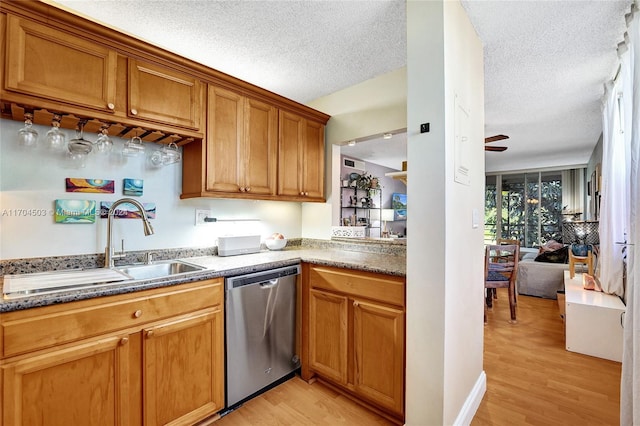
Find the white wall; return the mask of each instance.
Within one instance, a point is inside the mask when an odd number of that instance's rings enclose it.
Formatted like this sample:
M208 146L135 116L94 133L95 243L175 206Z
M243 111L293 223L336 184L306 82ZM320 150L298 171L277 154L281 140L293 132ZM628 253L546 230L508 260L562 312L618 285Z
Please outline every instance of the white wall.
M464 423L470 421L484 391L484 374L482 370L483 342L483 239L482 234L484 171L484 114L482 46L458 1L432 2L407 1L408 59L407 72L408 90L408 158L421 167L408 167L407 314L407 351L406 424L412 425ZM455 96L470 114L466 129L461 133L469 135L463 152L470 179L469 185L454 182L454 166L456 162L455 140L456 128L463 120L455 119ZM430 122L430 133L419 134L419 125L425 122ZM472 212L475 208L478 213L478 228L472 228Z
M402 68L310 102L306 105L332 116L325 127L326 189L326 203L303 203L302 237L308 238L331 239L331 225L338 225L339 211L340 147L334 144L400 129L406 127L406 68Z
M123 145L123 139L115 139L114 151L110 155L102 156L92 152L85 169L72 168L62 153L53 153L41 147L29 151L18 148L16 134L24 123L3 119L0 122L0 260L60 255L103 253L106 242L106 220L97 218L95 224L56 224L50 212L56 199L84 199L100 201L114 201L122 197L122 178L139 178L144 180L144 192L140 202L156 202L157 218L151 221L155 229L155 235L144 237L140 220L114 219L114 242L125 238L125 250L144 250L189 247L209 247L217 245L216 239L219 235L242 234L260 234L264 238L277 231L290 238L299 238L301 234L301 204L292 202L210 199L205 198L180 200L182 163L157 169L149 165L145 158L124 160L119 153ZM66 177L110 179L115 180L115 194L65 193L65 181ZM222 219L261 219L257 222L219 222L196 227L194 222L195 208L212 209L215 217ZM34 209L46 211L45 216L28 216L16 215L15 210ZM42 143L49 127L35 125ZM161 146L155 144L146 143L147 154ZM87 134L85 138L94 142L97 134ZM68 139L75 136L75 132L64 130Z

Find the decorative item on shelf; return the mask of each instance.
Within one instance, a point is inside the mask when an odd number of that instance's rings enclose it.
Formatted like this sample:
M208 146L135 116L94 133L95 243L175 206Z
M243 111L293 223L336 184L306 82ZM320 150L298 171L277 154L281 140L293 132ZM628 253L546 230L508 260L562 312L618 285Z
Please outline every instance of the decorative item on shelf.
M61 116L57 114L53 114L52 123L52 128L47 132L46 137L46 148L53 150L59 150L65 148L66 139L64 133L60 130L60 126Z
M366 233L366 226L332 226L332 237L339 237L360 238L364 238Z
M563 220L563 222L579 221L582 213L571 210L568 209L568 205L565 205L562 210Z
M35 147L37 144L38 134L36 130L32 128L33 122L33 113L24 113L24 122L25 126L18 131L18 142L20 146L25 147Z
M265 240L265 244L269 250L279 250L283 249L286 245L287 244L287 240L282 234L278 233L275 233Z
M360 175L358 175L358 177L356 181L356 187L359 189L370 189L374 188L372 185L372 181L375 181L375 188L377 188L378 182L378 178L376 177L372 177L371 174L367 173L368 172L364 172Z

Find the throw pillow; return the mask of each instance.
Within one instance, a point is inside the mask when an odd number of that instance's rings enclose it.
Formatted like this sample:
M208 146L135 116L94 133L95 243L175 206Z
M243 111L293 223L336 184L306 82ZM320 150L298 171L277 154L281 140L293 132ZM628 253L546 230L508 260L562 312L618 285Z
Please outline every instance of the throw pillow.
M555 263L567 263L568 259L568 246L566 246L554 251L547 251L540 254L534 260L538 262Z

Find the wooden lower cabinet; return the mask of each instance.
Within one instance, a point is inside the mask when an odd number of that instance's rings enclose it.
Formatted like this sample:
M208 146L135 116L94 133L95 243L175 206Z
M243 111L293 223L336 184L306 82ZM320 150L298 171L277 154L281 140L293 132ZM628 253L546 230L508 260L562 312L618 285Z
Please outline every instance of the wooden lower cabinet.
M379 412L399 422L404 420L405 316L404 305L404 278L328 267L305 264L303 270L303 334L302 377L308 381L315 376L322 379Z
M113 337L86 342L61 350L56 350L3 365L2 370L3 395L2 402L3 413L2 424L6 426L71 425L115 425L126 424L123 420L129 418L128 378L130 365L128 354L129 348L128 337L113 336Z
M196 316L169 322L143 330L144 408L144 425L163 425L173 422L187 425L192 424L223 408L224 400L224 384L223 371L220 367L224 365L224 353L223 340L218 337L224 335L222 311L209 310Z
M14 338L13 331L22 324L40 325L47 318L52 335L61 334L55 318L63 317L62 325L90 330L101 328L93 324L104 324L105 334L78 339L77 330L69 334L74 338L61 344L0 358L1 426L65 425L192 425L214 414L224 407L224 376L223 279L216 279L164 288L0 314L0 348L3 353L16 353L18 347L37 347L38 343ZM111 323L128 325L121 330L111 330Z

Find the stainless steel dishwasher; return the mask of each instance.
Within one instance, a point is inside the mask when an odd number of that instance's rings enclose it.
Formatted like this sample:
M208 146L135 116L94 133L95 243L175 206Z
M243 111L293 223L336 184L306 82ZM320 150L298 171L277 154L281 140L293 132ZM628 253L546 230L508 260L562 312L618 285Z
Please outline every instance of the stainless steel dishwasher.
M296 278L300 273L300 264L225 279L226 358L226 391L227 407L230 408L293 373L299 366L299 358L295 351Z

